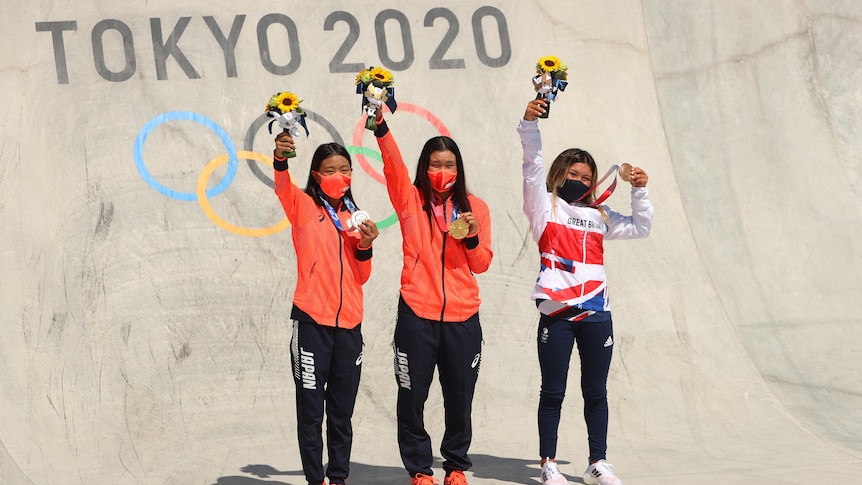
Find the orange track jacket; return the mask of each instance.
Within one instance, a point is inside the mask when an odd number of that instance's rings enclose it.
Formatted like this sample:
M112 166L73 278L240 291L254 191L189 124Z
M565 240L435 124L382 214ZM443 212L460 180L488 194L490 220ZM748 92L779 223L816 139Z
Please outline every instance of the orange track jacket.
M317 324L352 329L362 322L363 314L363 294L362 285L368 280L371 270L371 248L358 250L359 238L342 236L331 220L327 208L318 206L310 196L293 184L288 173L286 161L275 160L275 191L292 226L292 239L296 254L298 275L293 303L295 307L310 316ZM351 214L343 206L336 210L344 228Z
M388 132L377 139L383 159L387 189L401 227L403 242L403 266L401 276L401 295L405 302L419 317L431 320L449 322L463 322L478 312L480 304L479 289L473 273L483 273L489 268L493 255L491 248L491 224L488 206L480 199L472 195L468 196L471 209L479 225L478 244L471 238L455 240L430 223L423 207L425 203L418 189L413 185L394 137ZM447 215L452 206L447 204Z

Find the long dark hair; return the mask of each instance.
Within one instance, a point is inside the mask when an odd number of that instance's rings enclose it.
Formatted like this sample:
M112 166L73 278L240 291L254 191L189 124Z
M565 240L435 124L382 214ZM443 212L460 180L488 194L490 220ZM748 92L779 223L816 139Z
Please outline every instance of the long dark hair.
M457 172L456 180L452 190L452 198L457 202L461 212L471 212L469 201L463 162L460 150L454 140L446 136L438 136L430 139L426 142L419 157L415 174L414 185L419 191L425 203L423 207L432 226L436 223L431 203L435 196L427 172L430 165L430 157L433 152L450 150L455 156Z
M588 165L592 172L590 187L594 186L598 180L597 166L595 160L587 151L576 148L571 148L565 150L559 154L553 162L547 173L546 182L547 191L559 197L558 190L563 184L567 177L568 172L571 166L576 163L583 163ZM585 205L591 203L595 200L596 195L594 191L581 201Z
M595 186L598 180L598 171L596 162L593 158L587 151L576 148L571 148L565 150L559 154L553 162L547 174L546 181L546 185L548 192L552 193L555 197L559 197L558 190L565 180L566 180L569 168L576 163L581 163L586 164L590 167L592 174L590 185L591 187ZM584 199L579 204L588 205L592 203L596 200L596 191L593 191ZM604 209L599 204L596 208L600 213L608 226L610 227L610 221ZM556 205L554 205L554 212L556 209Z
M326 143L318 146L312 157L308 179L306 184L305 193L311 196L318 206L323 206L323 203L318 194L320 192L320 186L313 176L311 171L319 171L322 161L334 155L340 155L347 159L347 160L352 171L352 160L350 155L346 148L339 144L335 143ZM343 195L350 198L355 204L356 202L352 194L352 187Z

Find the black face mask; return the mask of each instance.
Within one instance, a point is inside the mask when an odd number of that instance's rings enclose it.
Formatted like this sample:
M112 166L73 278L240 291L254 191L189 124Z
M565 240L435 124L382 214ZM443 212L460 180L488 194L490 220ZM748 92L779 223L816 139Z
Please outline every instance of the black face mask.
M578 200L582 197L589 191L590 187L581 181L579 180L574 180L566 179L562 185L557 190L558 195L569 204L570 204Z

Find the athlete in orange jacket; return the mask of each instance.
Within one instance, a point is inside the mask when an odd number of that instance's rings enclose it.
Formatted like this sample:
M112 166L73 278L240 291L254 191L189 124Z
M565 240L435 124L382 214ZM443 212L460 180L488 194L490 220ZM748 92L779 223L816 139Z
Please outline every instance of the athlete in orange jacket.
M473 274L484 273L489 267L493 254L490 248L491 240L491 227L488 207L482 200L471 194L465 195L473 215L462 212L461 216L468 220L476 221L467 237L460 241L450 237L438 227L437 221L431 222L426 211L426 203L419 189L410 181L408 172L394 138L390 132L378 139L384 162L384 173L391 202L397 213L402 231L404 260L401 276L401 295L407 304L418 316L431 320L454 322L463 321L478 312L480 303L478 284ZM450 189L448 198L440 200L438 206L444 213L443 220L447 225L453 218L453 204L456 200Z
M360 231L341 231L333 222L330 212L323 203L324 199L332 200L330 207L336 211L339 223L346 229L351 215L350 207L343 202L343 198L321 198L317 192L321 185L310 175L306 190L302 190L292 183L287 168L287 162L276 159L275 182L275 191L292 226L292 238L297 256L297 279L292 318L296 318L297 312L304 313L320 325L348 328L356 327L361 322L363 314L363 295L362 286L370 276L371 266L370 235L366 247L360 248L360 240L363 235ZM347 200L352 201L348 180ZM329 177L338 177L337 172L331 171ZM367 220L368 227L375 227L373 221ZM284 169L278 170L279 163L284 163ZM350 156L342 147L345 155Z
M361 374L363 297L362 284L368 279L371 270L372 242L378 235L377 226L369 219L357 224L358 213L350 192L351 158L345 148L334 143L320 145L313 155L306 190L302 191L291 182L286 159L277 154L294 151L294 143L289 133L283 132L276 137L275 162L275 191L292 226L292 237L297 259L297 280L291 316L294 322L291 344L292 366L296 390L297 429L301 460L308 484L321 485L327 476L331 485L344 484L348 475L352 436L351 420ZM321 431L325 408L327 419L327 441L329 460L325 473L322 462L323 441Z
M436 366L439 372L445 411L445 429L441 445L446 485L467 485L463 472L473 465L467 454L472 438L471 406L481 358L482 335L478 312L480 304L478 285L473 274L487 271L492 260L490 215L487 205L479 198L467 193L463 164L459 148L451 138L442 136L428 140L419 158L415 180L411 182L399 149L386 123L379 117L378 128L375 132L382 155L389 196L398 216L403 239L403 260L399 306L394 339L396 381L399 386L397 409L399 447L404 465L412 479L412 485L434 485L438 481L433 478L431 440L424 426L423 411Z

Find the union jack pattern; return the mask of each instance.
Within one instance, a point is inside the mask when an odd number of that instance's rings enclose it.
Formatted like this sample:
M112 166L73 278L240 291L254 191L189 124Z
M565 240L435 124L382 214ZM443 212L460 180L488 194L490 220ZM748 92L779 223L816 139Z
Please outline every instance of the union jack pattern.
M653 210L645 187L632 189L631 216L624 216L605 205L601 206L607 218L597 209L579 205L570 205L547 191L545 168L537 122L522 120L518 128L524 152L522 169L523 179L524 211L530 222L532 234L540 253L540 270L531 298L540 302L538 306L541 313L560 319L578 321L600 311L611 311L604 265L603 244L605 239L633 239L647 236L651 228Z

